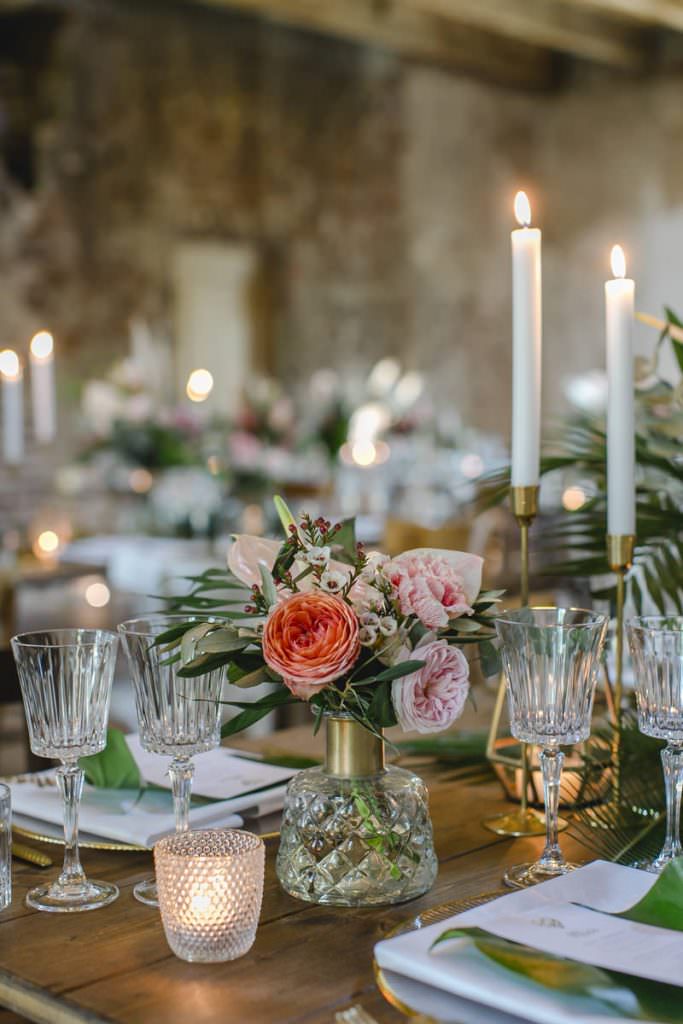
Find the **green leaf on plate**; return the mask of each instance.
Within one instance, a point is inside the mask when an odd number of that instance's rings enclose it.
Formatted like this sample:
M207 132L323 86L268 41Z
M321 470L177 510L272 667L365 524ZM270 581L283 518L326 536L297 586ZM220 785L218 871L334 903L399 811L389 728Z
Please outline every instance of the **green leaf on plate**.
M107 742L104 750L99 753L81 758L79 763L85 774L86 781L93 786L117 789L141 789L142 781L136 762L128 747L123 732L111 727L107 731Z
M644 897L629 910L613 915L635 922L683 932L683 857L678 857L665 868L655 883Z

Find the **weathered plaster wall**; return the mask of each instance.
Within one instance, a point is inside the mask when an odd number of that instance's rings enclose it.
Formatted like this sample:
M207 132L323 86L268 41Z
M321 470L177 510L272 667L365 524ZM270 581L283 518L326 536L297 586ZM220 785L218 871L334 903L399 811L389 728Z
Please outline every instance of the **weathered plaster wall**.
M543 96L515 93L436 70L401 63L390 56L225 14L165 5L163 10L138 6L67 18L41 53L42 71L29 115L36 158L36 182L25 184L0 170L0 339L15 344L41 322L49 323L69 352L69 374L94 373L127 345L126 320L135 313L168 330L171 322L171 253L176 239L196 236L250 240L260 248L269 277L275 368L286 377L330 363L358 362L391 352L433 374L441 399L458 407L466 421L505 432L509 421L510 333L509 237L513 191L527 186L544 233L546 412L557 412L564 376L602 362L602 288L610 245L621 240L630 256L641 305L654 310L665 301L683 307L680 252L683 239L683 73L676 63L652 79L633 80L580 69L561 91ZM13 62L0 45L0 72Z

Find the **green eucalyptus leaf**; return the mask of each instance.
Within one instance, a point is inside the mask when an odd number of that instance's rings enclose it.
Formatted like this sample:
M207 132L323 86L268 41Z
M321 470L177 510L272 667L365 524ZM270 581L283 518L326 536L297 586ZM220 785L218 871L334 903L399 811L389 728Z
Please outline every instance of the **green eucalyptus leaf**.
M215 628L214 624L205 622L190 627L182 636L180 653L182 661L184 665L194 660L196 648L198 641Z
M389 667L369 680L378 683L394 680L412 674L420 669L425 665L423 660L412 659L414 660L407 660L398 664Z

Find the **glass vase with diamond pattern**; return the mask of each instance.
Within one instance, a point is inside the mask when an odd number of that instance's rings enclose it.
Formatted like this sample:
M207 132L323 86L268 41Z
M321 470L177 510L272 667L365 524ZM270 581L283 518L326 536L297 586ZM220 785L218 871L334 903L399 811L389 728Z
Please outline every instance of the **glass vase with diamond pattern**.
M398 767L384 765L384 743L349 716L327 717L327 751L324 765L299 772L289 784L284 807L276 870L282 887L292 896L313 903L341 906L375 906L402 902L424 894L432 887L438 870L425 784L414 773Z

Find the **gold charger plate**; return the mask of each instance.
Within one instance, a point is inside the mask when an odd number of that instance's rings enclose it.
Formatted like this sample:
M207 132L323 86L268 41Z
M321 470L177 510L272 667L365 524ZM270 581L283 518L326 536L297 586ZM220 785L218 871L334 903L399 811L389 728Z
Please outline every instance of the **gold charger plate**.
M506 887L496 890L444 903L428 909L413 917L402 922L390 931L384 938L387 939L437 923L455 915L480 906L510 892ZM378 989L386 1001L405 1016L420 1021L420 1024L439 1024L439 1022L420 1013L406 1004L394 991L389 980L373 956L373 971Z

